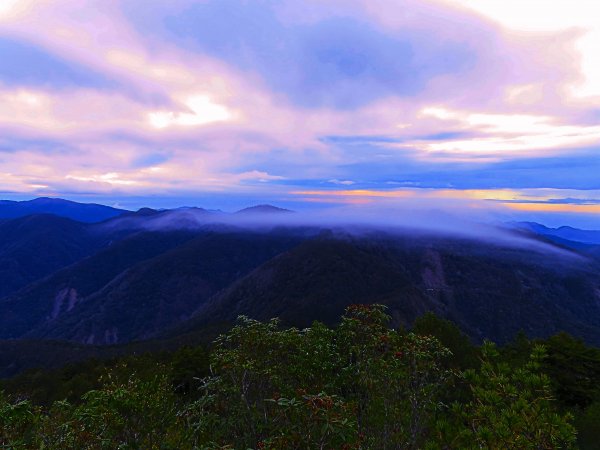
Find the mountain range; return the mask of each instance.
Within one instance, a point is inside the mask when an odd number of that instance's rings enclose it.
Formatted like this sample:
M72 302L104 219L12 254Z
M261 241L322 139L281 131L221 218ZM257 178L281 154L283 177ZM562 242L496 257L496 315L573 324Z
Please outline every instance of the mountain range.
M561 242L566 241L572 244L575 243L580 243L586 245L600 245L600 230L583 230L567 226L562 226L558 228L550 228L538 223L530 222L521 222L519 223L513 224L518 228L529 230L533 232L556 240L556 242Z
M125 210L98 204L92 204L80 203L57 198L42 197L31 200L21 201L0 200L0 219L7 219L22 217L34 214L52 214L82 222L98 222L118 216L126 212Z
M531 336L546 336L563 330L594 344L600 344L600 254L596 231L551 229L535 223L513 224L482 236L406 229L308 225L287 219L294 216L290 211L262 204L233 214L196 208L126 211L94 221L91 214L83 222L55 214L37 214L0 220L0 365L0 375L7 375L37 364L54 365L84 357L117 354L135 348L158 347L214 335L214 330L226 328L241 314L261 320L279 316L285 325L304 327L316 319L332 325L348 305L358 303L381 303L387 305L395 326L409 327L416 318L429 310L454 321L476 342L487 338L506 343L521 329ZM83 214L89 206L69 202L68 214ZM40 358L33 349L41 347L57 357Z

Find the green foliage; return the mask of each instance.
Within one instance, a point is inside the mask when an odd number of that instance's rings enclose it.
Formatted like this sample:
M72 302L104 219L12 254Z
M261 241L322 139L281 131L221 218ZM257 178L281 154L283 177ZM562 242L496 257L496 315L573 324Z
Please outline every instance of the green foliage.
M461 331L453 322L439 317L431 312L429 312L416 319L412 331L417 334L435 337L447 348L452 352L452 358L448 360L454 368L476 368L479 364L479 352L477 348L471 341L468 336Z
M124 381L115 379L109 374L103 384L103 389L91 391L84 395L82 404L75 408L72 428L79 435L92 436L106 446L113 448L134 446L151 449L160 447L169 440L169 432L176 422L176 401L170 385L166 376L158 376L144 382L133 375Z
M596 401L587 407L583 412L579 414L575 421L575 425L578 431L578 444L581 449L586 450L596 450L600 449L600 441L598 437L600 436L600 401Z
M524 367L514 368L499 360L499 353L493 343L485 342L482 348L482 362L480 370L467 370L463 375L472 388L473 398L468 404L453 404L454 413L462 420L464 427L453 441L453 446L464 448L517 449L541 449L574 448L575 431L570 423L573 418L569 415L560 415L552 409L552 397L549 378L539 370L545 355L545 349L539 345L534 347L529 361Z
M585 408L595 400L600 400L600 349L588 347L581 341L563 332L547 339L543 343L548 351L548 357L544 362L544 370L551 378L558 398L563 406Z
M427 439L427 431L440 405L440 396L451 380L452 373L442 366L451 353L434 338L410 333L405 335L388 329L386 325L389 319L381 306L356 305L349 307L338 330L339 338L339 353L343 356L338 388L356 404L359 432L369 437L371 446L378 447L382 442L389 448L419 448Z
M290 399L282 397L275 399L268 399L275 407L270 418L272 422L273 433L263 441L258 442L257 447L282 449L295 448L341 448L359 444L356 423L356 419L353 406L337 396L331 396L324 393L313 395L299 395Z
M589 449L600 449L598 438L600 434L600 375L600 349L588 346L584 342L565 333L561 333L543 340L529 340L524 333L519 333L512 342L501 350L503 360L513 367L519 367L526 363L526 358L531 352L535 345L543 345L546 350L547 356L541 363L541 370L550 380L552 390L560 410L571 412L575 417L574 425L577 430L577 444L580 448Z
M277 320L264 323L241 317L238 325L216 341L211 360L214 376L206 381L204 387L206 394L199 402L203 406L196 411L204 419L213 422L211 440L221 445L234 444L256 448L259 444L287 448L311 448L310 443L321 442L329 448L356 438L357 434L351 426L354 419L351 408L340 398L326 394L323 389L330 390L338 366L334 343L335 332L319 324L307 330L281 329ZM204 435L205 431L200 423L197 427Z
M194 395L198 385L197 379L207 376L209 372L208 350L203 346L199 345L193 346L185 345L172 352L150 352L118 358L106 359L90 359L53 370L32 369L11 379L0 380L0 389L16 397L25 396L38 405L49 406L56 401L65 399L73 403L80 403L82 396L88 391L102 388L101 378L108 371L124 379L134 372L141 378L145 379L157 375L157 365L163 366L168 370L170 379L179 394Z
M204 347L199 346L193 347L189 346L185 346L174 352L170 362L171 374L171 380L177 392L181 394L192 395L197 392L198 380L205 377L209 374L208 368L209 364L208 353Z
M32 405L30 401L24 400L13 402L9 402L0 391L0 448L20 448L26 445L27 442L34 438L34 433L36 425L40 418L40 410Z
M241 316L236 326L216 340L209 355L202 347L185 347L171 354L134 356L114 365L82 395L72 401L60 400L42 407L20 397L0 396L0 446L13 449L114 449L334 449L540 448L573 448L575 436L571 415L557 412L554 406L551 379L541 370L548 367L542 347L534 346L526 363L510 364L506 361L523 361L522 355L506 357L488 342L479 351L451 324L428 314L417 322L414 332L401 332L388 328L389 319L382 305L354 305L348 308L339 326L333 329L317 322L307 329L283 328L279 321L260 322ZM579 441L590 449L599 411L596 402L577 415L577 424L585 429ZM72 390L90 386L90 380L74 366L60 373ZM105 363L78 367L96 375ZM443 343L462 353L458 359ZM62 386L55 376L51 386Z

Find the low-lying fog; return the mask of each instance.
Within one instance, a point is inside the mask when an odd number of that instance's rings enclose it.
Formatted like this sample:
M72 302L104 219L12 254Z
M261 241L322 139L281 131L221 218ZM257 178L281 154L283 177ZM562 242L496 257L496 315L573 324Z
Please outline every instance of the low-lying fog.
M196 208L185 208L157 211L146 210L122 216L104 223L103 227L130 229L163 230L204 228L208 226L242 228L254 231L270 231L276 228L303 228L317 231L326 229L352 235L380 233L405 235L409 234L442 236L483 241L500 246L527 248L535 251L570 257L580 257L575 253L543 241L538 236L503 221L506 217L500 208L490 208L488 204L450 200L442 203L407 201L401 203L354 205L312 211L295 212L266 205L250 208L234 213L227 213Z

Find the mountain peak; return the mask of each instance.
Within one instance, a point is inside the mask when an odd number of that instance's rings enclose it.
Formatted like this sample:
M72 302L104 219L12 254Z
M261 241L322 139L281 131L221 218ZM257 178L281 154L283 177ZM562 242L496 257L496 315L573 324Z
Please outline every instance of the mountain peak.
M56 197L39 197L31 200L25 201L23 201L31 204L35 204L56 203L76 203L71 201Z
M119 216L127 211L98 204L90 203L81 203L54 197L40 197L31 200L19 201L6 201L0 202L0 218L11 219L36 214L51 214L82 222L99 222L114 217Z
M260 204L262 205L257 205L245 208L236 212L235 214L271 214L288 213L292 213L293 211L288 209L282 208L267 204Z
M600 245L600 230L585 230L576 228L569 226L561 226L557 228L553 228L534 222L517 222L516 224L517 228L528 230L543 236L564 239L571 241L596 245Z
M148 216L153 215L159 213L159 211L148 207L143 207L132 213L129 215L144 216Z

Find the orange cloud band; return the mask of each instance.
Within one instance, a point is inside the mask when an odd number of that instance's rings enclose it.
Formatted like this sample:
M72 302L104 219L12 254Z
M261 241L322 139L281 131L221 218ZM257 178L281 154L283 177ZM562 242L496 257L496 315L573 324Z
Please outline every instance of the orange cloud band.
M567 204L545 203L501 203L504 205L512 209L523 211L557 212L578 213L600 213L600 205L594 204Z
M505 189L478 190L428 189L421 189L407 188L394 190L372 190L364 189L342 190L312 190L292 191L291 194L303 196L305 201L320 202L367 203L376 198L426 198L474 200L493 201L510 209L524 211L583 213L600 213L600 204L583 204L549 203L544 200L551 200L549 195L532 196L515 190Z

